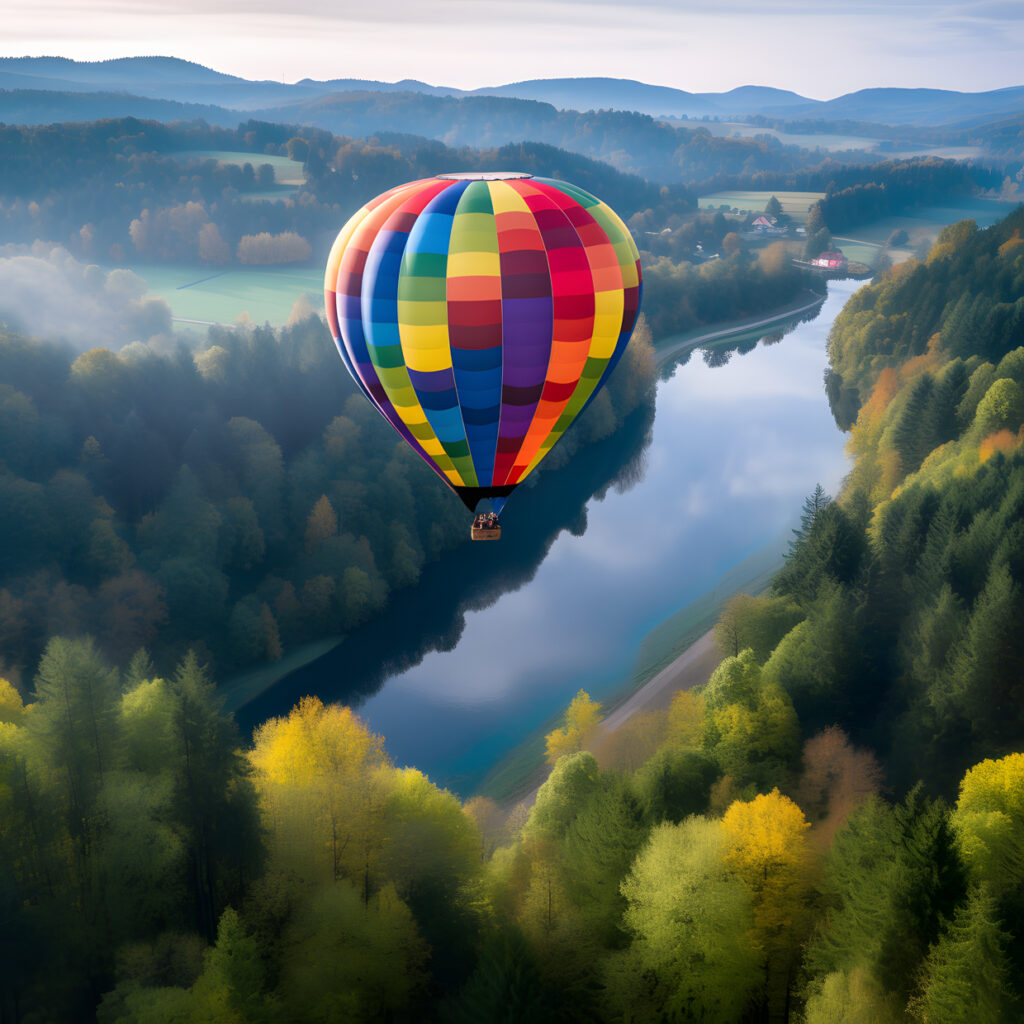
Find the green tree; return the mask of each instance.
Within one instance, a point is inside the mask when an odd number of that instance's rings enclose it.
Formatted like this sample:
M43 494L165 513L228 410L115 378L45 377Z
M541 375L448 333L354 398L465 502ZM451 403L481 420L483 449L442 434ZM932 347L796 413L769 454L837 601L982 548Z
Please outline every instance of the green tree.
M766 661L779 642L802 617L803 613L792 601L782 598L737 594L724 605L714 628L716 642L725 656L737 656L744 648L751 648L758 661L762 663Z
M1006 951L1011 937L1000 927L995 898L983 887L972 890L965 904L957 909L954 920L932 948L924 965L921 994L910 1003L915 1018L928 1024L959 1024L966 1021L978 1024L998 1024L1016 1018L1019 1004L1011 985L1012 967Z
M235 723L222 712L222 697L193 652L187 653L169 686L174 697L172 721L174 752L174 802L176 818L183 824L193 927L211 941L216 934L217 922L226 905L239 900L245 883L253 876L260 857L255 800L240 753Z
M557 840L562 838L575 816L588 798L597 792L601 786L599 769L594 756L585 750L562 758L556 763L548 778L540 788L523 832L525 838Z
M216 942L205 956L205 969L192 988L191 1020L199 1024L257 1024L275 1019L277 1015L267 1004L265 998L265 967L256 942L247 932L237 913L230 906L223 911L218 924Z
M711 787L720 771L715 761L702 752L666 744L638 769L634 776L633 785L648 823L653 825L666 821L677 823L692 815L706 812L709 803Z
M958 845L973 881L987 885L992 893L998 896L1005 892L1013 892L1024 879L1024 754L1013 754L997 760L987 759L968 770L960 784L960 793L952 818Z
M390 885L385 887L365 902L357 888L347 881L338 881L311 892L293 914L283 939L282 977L278 990L282 1004L299 1020L370 1022L380 1020L408 1006L423 984L427 949L418 934L412 914Z
M546 988L533 952L518 930L507 926L485 939L473 973L452 1004L445 1018L455 1024L479 1024L482 1020L499 1024L545 1024L552 1019L553 1006L557 1005L558 995Z
M623 923L633 938L629 948L609 959L607 987L613 1006L636 1022L738 1021L759 983L759 957L748 938L753 924L750 897L745 887L725 865L725 840L719 822L695 816L678 825L657 825L621 887L628 904Z
M588 929L592 929L606 948L621 944L620 922L626 905L618 887L647 835L641 805L627 784L620 780L593 794L568 826L562 846L561 854L568 881L569 896L579 909Z
M929 947L938 938L944 921L950 920L965 891L964 873L943 803L924 799L917 789L892 810L876 798L867 799L836 835L826 865L823 889L830 908L825 928L809 942L805 960L812 977L822 979L836 971L850 971L863 964L885 992L892 992L905 1004Z

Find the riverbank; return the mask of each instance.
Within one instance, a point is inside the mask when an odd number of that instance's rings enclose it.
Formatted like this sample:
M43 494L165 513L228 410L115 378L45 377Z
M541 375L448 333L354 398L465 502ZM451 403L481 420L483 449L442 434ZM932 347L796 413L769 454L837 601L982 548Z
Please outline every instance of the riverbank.
M257 668L235 676L219 685L218 691L224 699L224 711L234 712L270 688L287 675L322 657L343 642L343 638L334 636L302 645L288 652L279 661L268 663Z
M791 318L811 311L821 306L828 296L806 291L790 302L766 315L757 315L738 319L715 325L713 329L699 328L670 337L654 345L657 364L660 369L672 360L692 349L706 345L711 342L729 340L746 333L775 326Z
M725 602L739 592L758 594L765 590L782 564L787 534L767 545L725 573L713 589L668 617L648 632L638 647L636 664L628 679L605 703L605 714L601 726L602 734L617 729L639 711L667 709L675 692L705 683L721 659L713 637L713 626ZM508 807L523 802L529 805L550 770L545 760L545 736L561 724L563 712L559 712L536 730L497 764L477 788L476 795L485 796Z

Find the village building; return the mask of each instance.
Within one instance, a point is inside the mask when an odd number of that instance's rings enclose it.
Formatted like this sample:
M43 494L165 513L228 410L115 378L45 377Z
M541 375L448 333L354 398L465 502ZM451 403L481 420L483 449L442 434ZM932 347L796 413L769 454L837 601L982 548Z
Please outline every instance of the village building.
M773 216L765 214L761 214L751 222L748 230L757 234L768 235L784 235L788 233L788 228L779 224L777 219Z
M812 264L813 266L825 269L840 269L844 267L847 261L841 250L823 252L813 259Z

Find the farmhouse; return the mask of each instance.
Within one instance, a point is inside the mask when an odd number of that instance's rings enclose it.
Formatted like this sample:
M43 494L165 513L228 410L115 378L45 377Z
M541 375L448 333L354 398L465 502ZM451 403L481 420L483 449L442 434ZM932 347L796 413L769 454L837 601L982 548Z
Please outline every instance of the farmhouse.
M779 224L776 217L766 214L761 214L752 221L748 229L753 235L786 235L789 227Z
M813 266L825 269L840 269L846 265L846 258L841 250L821 252L812 262Z

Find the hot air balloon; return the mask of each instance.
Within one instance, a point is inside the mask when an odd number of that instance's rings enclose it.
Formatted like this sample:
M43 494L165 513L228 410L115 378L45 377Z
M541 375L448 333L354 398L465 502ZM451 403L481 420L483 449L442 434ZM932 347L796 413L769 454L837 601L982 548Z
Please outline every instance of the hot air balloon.
M369 202L348 220L333 245L325 272L326 315L341 357L363 394L474 513L482 499L490 499L494 513L474 518L473 539L500 537L497 517L514 488L533 470L602 387L626 348L638 315L641 287L638 252L627 228L610 207L573 184L522 173L448 173L398 186Z

